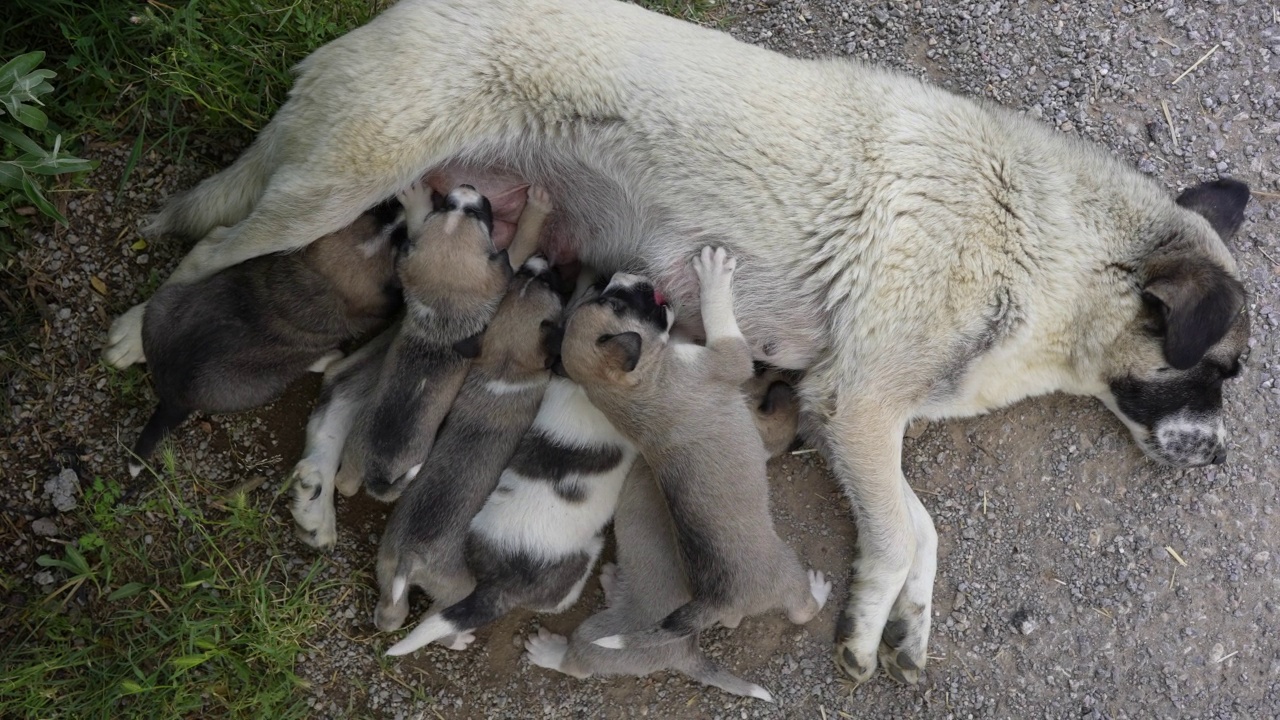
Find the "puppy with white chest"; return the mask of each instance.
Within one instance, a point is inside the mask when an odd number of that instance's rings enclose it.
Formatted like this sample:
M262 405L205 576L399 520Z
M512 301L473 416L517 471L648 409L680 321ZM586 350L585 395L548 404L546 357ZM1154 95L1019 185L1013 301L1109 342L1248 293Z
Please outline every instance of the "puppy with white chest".
M677 642L649 648L606 649L592 643L597 639L645 629L691 599L689 580L682 565L667 504L647 464L638 459L624 485L614 524L617 547L617 573L603 572L600 580L605 589L607 607L584 621L568 640L544 628L525 641L530 663L580 678L596 675L645 675L663 670L675 670L701 682L734 694L772 701L772 696L766 689L742 679L716 665L702 653L694 635ZM792 388L773 370L756 376L744 386L757 428L771 457L788 450L796 435L799 408Z
M567 321L561 359L569 376L580 382L595 405L636 444L654 474L670 509L679 548L689 573L693 598L650 628L597 639L594 644L607 648L646 647L679 641L715 623L734 628L743 617L782 608L794 623L806 623L822 608L831 587L820 572L806 572L793 550L776 535L770 513L766 469L768 455L742 397L741 385L752 376L752 357L733 315L731 280L735 262L721 249L705 248L693 261L698 276L706 346L670 340L669 331L675 316L646 278L616 273L595 301L583 304Z
M301 252L257 257L192 284L164 286L148 305L143 328L144 347L160 402L136 442L128 472L135 477L158 444L193 412L237 412L261 406L279 397L292 381L341 357L339 344L375 329L398 309L401 298L394 271L400 206L390 200L365 213L348 227L318 239Z
M378 388L389 347L401 330L397 324L348 357L335 363L327 370L320 397L308 421L304 456L296 463L293 473L293 514L298 526L298 535L304 543L320 549L332 549L336 543L336 519L333 494L346 443L358 418ZM507 253L514 267L518 267L537 249L543 228L553 208L550 194L538 185L527 188L527 199ZM431 192L424 187L412 187L406 195L406 223L420 229L431 209L427 196ZM357 478L352 467L348 495L355 491Z
M470 632L518 607L547 612L563 612L577 600L604 545L604 529L614 514L621 487L636 456L635 448L589 400L580 385L559 375L551 379L536 417L479 513L471 521L466 546L466 560L477 584L466 598L425 618L411 633L387 650L388 656L404 655L430 643L455 636L470 637Z
M350 496L362 485L368 494L383 501L392 502L415 475L429 453L439 427L462 384L471 361L478 353L480 335L493 315L512 275L506 251L497 251L491 237L493 221L489 200L464 184L442 199L423 185L416 184L400 198L406 209L409 243L398 269L408 310L380 368L380 377L369 403L361 408L347 441L336 480L337 489ZM428 196L434 209L426 213ZM425 217L418 230L417 217Z
M476 585L463 553L468 526L496 485L501 474L534 419L551 375L550 368L558 350L565 290L557 273L542 256L533 256L517 272L482 340L480 354L474 361L421 471L395 506L380 542L377 570L381 596L374 615L375 625L384 632L399 629L409 611L408 592L414 586L424 589L438 607L446 607L465 598ZM444 644L464 646L471 639L461 638Z

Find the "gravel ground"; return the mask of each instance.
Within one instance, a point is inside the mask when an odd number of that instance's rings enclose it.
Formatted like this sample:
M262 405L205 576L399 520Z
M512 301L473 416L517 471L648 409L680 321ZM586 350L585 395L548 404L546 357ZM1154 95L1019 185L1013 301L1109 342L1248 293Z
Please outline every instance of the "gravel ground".
M1183 2L855 2L730 1L715 10L735 37L797 56L849 56L894 66L967 94L991 98L1104 145L1175 190L1221 172L1243 179L1261 193L1247 208L1247 223L1232 244L1248 288L1254 324L1246 370L1228 389L1231 458L1227 466L1176 472L1146 462L1117 421L1095 402L1061 397L1039 399L978 419L911 428L903 464L941 533L929 673L921 686L903 688L882 677L850 693L830 659L835 617L843 598L854 528L833 482L814 454L788 457L773 468L778 526L809 563L831 574L838 589L833 602L814 623L797 630L779 617L749 618L736 632L708 632L702 644L721 662L775 691L777 706L723 696L669 675L640 679L574 681L526 665L514 639L540 626L567 632L601 600L595 582L570 614L539 618L519 613L484 631L468 654L434 650L385 666L375 657L390 641L370 631L375 592L369 576L383 511L368 501L342 502L340 546L327 572L366 583L334 597L333 619L300 662L318 716L437 717L925 717L1254 718L1280 714L1280 525L1277 521L1280 443L1272 418L1280 409L1280 239L1280 5L1254 0ZM66 512L89 476L123 476L124 448L144 420L148 391L102 369L96 361L108 320L139 298L185 249L172 244L135 248L137 218L171 191L188 186L210 168L145 156L127 187L114 193L129 148L97 147L86 153L105 162L69 206L72 228L28 237L24 256L43 326L7 371L5 396L12 425L0 456L9 478L1 490L0 558L27 594L48 588L57 578L33 564L57 536L76 536ZM250 472L267 471L269 493L301 450L302 427L315 384L312 380L255 416L203 418L180 431L177 443L192 473L231 486ZM205 148L194 154L222 164L234 156Z

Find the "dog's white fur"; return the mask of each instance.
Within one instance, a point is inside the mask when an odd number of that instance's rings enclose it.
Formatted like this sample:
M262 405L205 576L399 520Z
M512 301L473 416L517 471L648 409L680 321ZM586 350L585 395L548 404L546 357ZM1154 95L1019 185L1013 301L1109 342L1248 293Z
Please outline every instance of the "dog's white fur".
M1181 251L1234 277L1236 265L1206 219L1175 204L1155 183L1093 147L993 106L960 97L908 77L850 62L795 60L613 0L402 0L368 25L330 43L303 61L289 100L235 165L167 205L150 229L204 237L169 280L182 283L264 253L295 249L334 229L427 172L448 165L479 174L486 168L546 186L557 201L556 238L594 266L642 265L678 305L694 308L695 282L686 268L691 251L706 244L727 245L739 259L736 316L757 357L779 366L809 368L800 395L822 425L822 440L858 514L860 553L836 660L858 682L871 676L886 623L906 631L879 655L895 678L913 680L925 661L936 536L931 520L901 474L902 430L912 417L943 418L977 413L1056 390L1110 399L1109 377L1154 370L1157 343L1138 338L1148 261L1172 232ZM140 361L139 307L113 324L105 357L116 366ZM1197 420L1213 435L1217 417Z

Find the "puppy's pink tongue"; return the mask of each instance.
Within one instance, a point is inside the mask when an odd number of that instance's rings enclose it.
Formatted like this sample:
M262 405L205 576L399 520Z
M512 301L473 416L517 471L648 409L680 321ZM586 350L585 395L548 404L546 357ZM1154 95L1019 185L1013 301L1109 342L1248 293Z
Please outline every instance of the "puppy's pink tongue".
M654 293L654 297L655 303L661 306L666 304L666 298L660 291L655 288Z

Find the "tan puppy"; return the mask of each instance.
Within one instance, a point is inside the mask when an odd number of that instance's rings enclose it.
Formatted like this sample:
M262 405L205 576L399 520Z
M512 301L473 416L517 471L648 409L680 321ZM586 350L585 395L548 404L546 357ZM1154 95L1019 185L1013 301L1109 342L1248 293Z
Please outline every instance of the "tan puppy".
M306 449L293 471L293 513L303 542L321 549L332 549L336 543L336 518L333 500L335 481L344 453L344 447L356 421L379 386L389 346L400 333L398 324L349 357L337 362L327 370L321 396L308 421ZM544 224L552 209L551 199L544 189L534 185L527 190L527 200L508 253L511 262L522 263L537 247ZM432 209L429 187L417 185L401 197L407 202L405 223L413 225L417 235ZM358 486L354 466L347 480L353 484L348 493L353 493Z
M773 701L767 689L741 679L717 666L700 651L696 637L651 648L604 649L592 643L597 639L647 628L690 600L690 582L680 561L675 532L666 503L646 463L636 462L624 485L614 523L618 560L616 571L607 565L601 575L608 607L584 621L568 640L543 628L525 641L530 663L581 678L596 675L644 675L669 669L735 694ZM798 406L794 392L775 370L756 375L745 387L756 425L771 457L782 454L796 437Z
M421 472L396 505L381 538L377 567L381 597L374 614L375 625L384 632L399 629L409 610L409 589L415 586L424 590L439 607L447 607L470 595L476 582L466 564L465 545L469 524L497 484L498 479L536 415L551 374L549 368L558 354L560 326L566 288L543 256L533 256L517 273L482 340L480 356L474 361ZM465 647L469 637L443 643Z
M568 320L561 356L567 373L583 386L592 402L635 444L652 469L667 501L692 585L693 600L677 609L651 629L596 639L595 644L605 648L648 647L684 639L717 622L732 628L744 617L782 607L794 623L806 623L820 610L832 588L819 571L806 573L793 551L776 535L770 515L766 471L767 453L742 398L741 384L752 377L751 353L733 317L731 283L734 264L722 249L705 248L693 263L699 279L706 346L670 341L669 332L674 316L646 278L616 273L595 302L582 305Z
M165 286L152 298L143 326L144 347L160 402L134 445L129 471L135 477L160 441L193 412L239 412L276 400L288 385L311 369L320 370L342 355L338 345L384 325L401 304L395 273L400 217L400 204L390 199L360 216L352 225L318 239L299 252L258 257L191 284Z
M433 211L425 214L427 191L417 184L402 197L411 241L397 271L404 289L407 311L399 332L388 349L371 402L362 409L344 449L342 464L336 480L338 489L349 496L363 484L370 496L392 502L414 476L427 456L439 426L461 386L471 359L479 353L479 337L494 313L511 276L507 253L494 248L491 236L493 221L489 201L469 186L459 186L446 198L432 197ZM416 216L426 216L420 231L415 233Z

